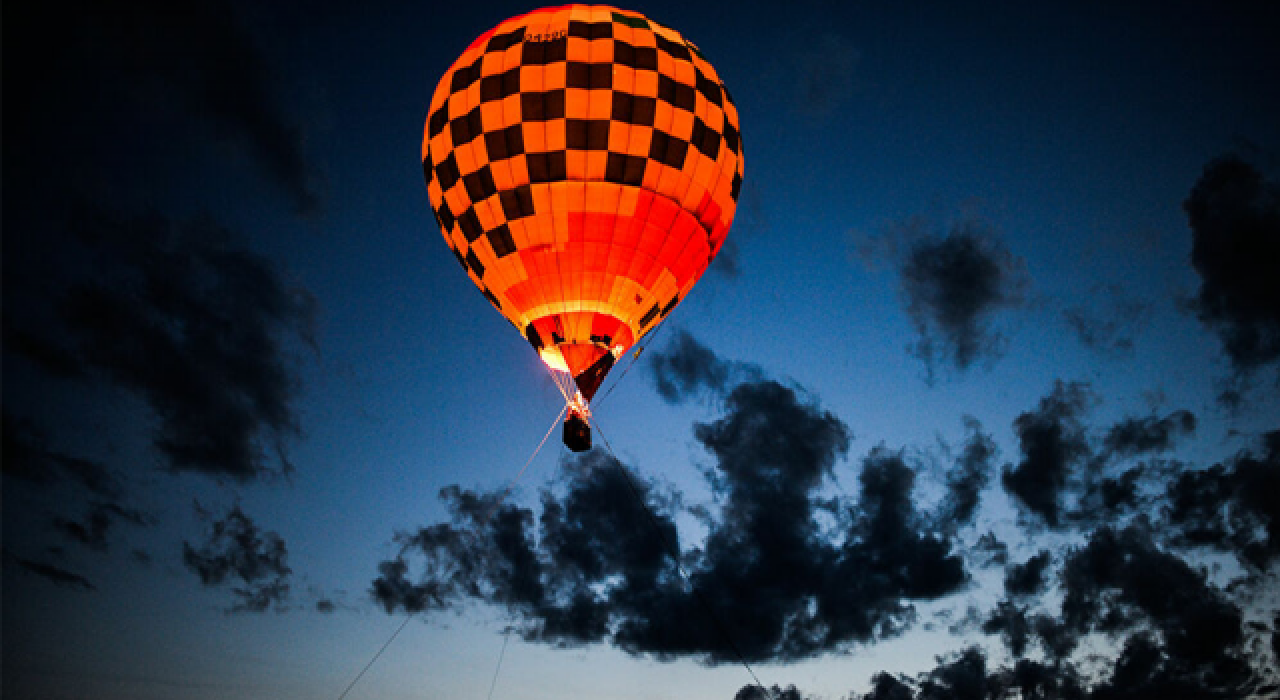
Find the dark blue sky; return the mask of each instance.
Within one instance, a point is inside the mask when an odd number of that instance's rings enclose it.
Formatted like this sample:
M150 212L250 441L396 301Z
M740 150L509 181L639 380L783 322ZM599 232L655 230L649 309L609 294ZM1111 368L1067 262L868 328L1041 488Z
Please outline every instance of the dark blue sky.
M740 112L747 173L728 248L595 415L617 455L570 459L553 436L490 523L475 526L466 495L500 492L528 458L563 403L531 350L460 272L430 212L418 159L424 119L435 84L473 37L531 6L508 3L168 3L120 1L10 10L5 15L3 688L5 697L337 697L413 607L412 588L375 596L376 581L423 585L427 567L476 560L463 579L439 578L439 606L414 619L348 697L473 697L488 692L507 626L513 626L494 697L733 697L751 679L725 652L667 558L644 559L656 542L617 487L626 467L678 537L693 588L711 598L763 681L825 699L870 692L877 671L923 697L961 697L962 676L1007 687L1019 658L1050 687L1125 698L1198 689L1207 696L1276 693L1277 626L1280 517L1270 499L1280 481L1280 260L1280 91L1275 90L1280 13L1261 4L654 3L632 7L695 41L731 90ZM568 594L593 594L607 631L551 627ZM564 545L566 531L617 557L594 573ZM419 528L445 523L433 534L480 531L427 555ZM1005 545L1004 559L979 546L988 532ZM1181 639L1183 629L1215 642L1209 651ZM516 550L485 544L515 533Z

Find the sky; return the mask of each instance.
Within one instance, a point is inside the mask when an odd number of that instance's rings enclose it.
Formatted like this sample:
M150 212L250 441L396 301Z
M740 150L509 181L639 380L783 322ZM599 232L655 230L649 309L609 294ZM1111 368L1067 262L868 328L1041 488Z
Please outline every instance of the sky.
M615 369L596 402L597 450L574 456L554 435L563 402L532 351L460 272L431 212L418 157L434 86L476 36L533 6L514 3L330 3L110 0L6 8L3 230L3 696L14 698L626 698L816 699L1280 697L1280 181L1280 92L1274 90L1280 11L1263 3L652 3L628 6L694 40L731 90L740 114L746 176L727 246L638 358Z

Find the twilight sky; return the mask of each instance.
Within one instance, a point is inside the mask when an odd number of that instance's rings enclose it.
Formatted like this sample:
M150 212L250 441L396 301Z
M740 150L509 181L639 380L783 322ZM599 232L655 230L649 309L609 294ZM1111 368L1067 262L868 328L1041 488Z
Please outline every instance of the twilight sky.
M424 118L437 81L474 37L533 6L515 3L333 3L115 0L6 8L3 261L3 696L14 698L337 698L411 612L416 614L347 698L764 698L737 656L781 699L1280 697L1280 90L1280 11L1263 3L652 3L628 6L694 40L732 91L740 116L747 170L737 217L721 257L630 370L615 369L594 412L613 450L572 456L553 437L497 506L563 404L534 353L461 273L429 210L419 158Z

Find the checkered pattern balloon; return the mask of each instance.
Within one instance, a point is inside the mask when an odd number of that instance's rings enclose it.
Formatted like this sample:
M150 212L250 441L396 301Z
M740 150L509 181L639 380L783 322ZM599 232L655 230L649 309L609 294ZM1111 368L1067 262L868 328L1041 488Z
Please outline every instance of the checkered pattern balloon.
M448 246L481 292L522 333L550 366L570 373L588 400L617 358L654 327L689 293L726 240L745 172L737 111L723 83L695 45L676 32L637 13L604 6L575 5L540 10L505 21L472 43L442 78L432 98L422 146L423 168L431 204Z

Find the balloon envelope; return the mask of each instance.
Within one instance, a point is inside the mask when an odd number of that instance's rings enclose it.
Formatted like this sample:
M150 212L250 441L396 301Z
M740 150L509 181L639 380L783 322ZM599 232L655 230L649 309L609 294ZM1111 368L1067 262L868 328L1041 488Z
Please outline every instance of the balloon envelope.
M570 373L588 401L615 360L660 322L690 292L722 246L732 221L744 171L737 111L720 78L695 45L676 32L637 13L606 6L573 5L539 10L503 22L471 43L442 78L431 100L422 147L423 168L431 204L448 246L481 292L525 337L550 367Z

